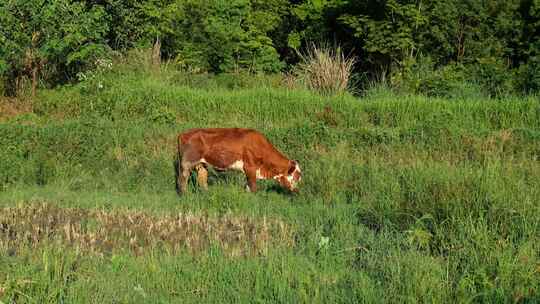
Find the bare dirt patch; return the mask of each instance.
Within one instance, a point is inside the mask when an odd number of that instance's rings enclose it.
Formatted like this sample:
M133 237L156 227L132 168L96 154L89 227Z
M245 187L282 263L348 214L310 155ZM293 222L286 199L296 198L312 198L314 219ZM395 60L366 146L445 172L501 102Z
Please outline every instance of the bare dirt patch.
M162 249L171 253L186 249L192 253L200 252L214 245L218 246L229 256L242 256L265 255L270 246L294 246L292 230L281 219L253 218L231 214L217 217L203 214L181 213L173 215L158 216L139 211L111 211L68 208L60 208L54 205L43 203L20 207L4 208L0 209L0 247L16 250L26 246L34 247L53 242L75 247L84 252L91 252L101 255L119 251L129 250L139 256L152 249Z

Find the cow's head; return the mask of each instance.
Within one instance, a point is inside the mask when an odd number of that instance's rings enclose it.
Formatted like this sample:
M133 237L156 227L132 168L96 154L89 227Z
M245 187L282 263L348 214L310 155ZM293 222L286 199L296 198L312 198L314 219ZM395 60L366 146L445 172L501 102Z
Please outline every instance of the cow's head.
M293 192L298 192L298 183L301 181L302 175L298 162L294 160L290 160L289 163L288 168L286 174L281 174L278 179L279 183L285 188Z

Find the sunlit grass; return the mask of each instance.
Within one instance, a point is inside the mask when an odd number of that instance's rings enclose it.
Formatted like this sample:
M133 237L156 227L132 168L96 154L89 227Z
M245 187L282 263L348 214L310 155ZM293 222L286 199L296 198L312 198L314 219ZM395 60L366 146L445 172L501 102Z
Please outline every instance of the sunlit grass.
M305 90L293 90L277 87L272 79L238 80L212 77L189 80L170 71L156 76L127 70L101 76L102 90L90 83L44 92L33 105L34 114L10 116L0 124L0 204L1 208L0 224L18 228L16 237L0 229L0 300L20 302L281 302L286 303L389 302L538 302L540 274L540 102L536 98L493 100L451 100L389 94L365 94L362 99L347 95L324 97ZM285 154L300 161L304 174L299 195L289 195L270 181L260 182L260 191L255 194L243 191L245 179L241 174L210 172L209 192L200 191L191 182L189 195L178 197L175 187L175 134L190 127L242 126L259 129ZM66 241L66 220L74 213L92 221L91 228L118 245L111 250L93 249L83 242L76 246ZM209 240L192 252L175 247L186 243L182 230L172 224L173 216L191 214L205 223L190 231ZM34 225L54 231L53 235L28 243L25 235ZM161 235L141 232L163 219L163 232L166 251L155 244ZM212 233L213 229L244 232L238 243ZM132 235L144 240L138 252L129 247ZM82 222L75 216L69 225L83 236ZM30 219L52 218L56 223L35 222ZM130 214L145 220L129 223ZM266 224L273 233L261 233ZM241 219L242 228L235 226L236 219ZM45 201L49 209L38 207Z

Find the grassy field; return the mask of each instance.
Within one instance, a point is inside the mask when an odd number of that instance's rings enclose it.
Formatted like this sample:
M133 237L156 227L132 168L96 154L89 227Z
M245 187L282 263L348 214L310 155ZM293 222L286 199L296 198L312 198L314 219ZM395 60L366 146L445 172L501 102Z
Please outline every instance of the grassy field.
M31 105L15 107L3 100L0 123L0 303L213 303L278 303L465 303L540 303L540 100L533 98L510 98L502 100L448 100L411 96L396 96L385 90L373 90L361 98L349 96L324 97L299 89L287 89L269 77L189 76L170 72L156 75L132 69L120 69L97 76L80 84L42 92ZM235 173L220 174L210 171L210 191L200 192L192 183L189 195L178 197L175 187L175 135L188 127L251 127L262 131L285 154L300 161L304 174L299 195L289 195L271 182L260 182L260 191L254 194L243 191L244 177Z

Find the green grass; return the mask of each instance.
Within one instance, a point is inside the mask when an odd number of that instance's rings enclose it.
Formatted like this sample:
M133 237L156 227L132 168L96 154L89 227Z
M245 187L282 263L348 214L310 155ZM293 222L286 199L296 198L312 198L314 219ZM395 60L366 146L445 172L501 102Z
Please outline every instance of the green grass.
M167 72L154 76L135 70L119 69L82 84L42 92L33 106L35 112L18 115L0 123L0 208L42 205L125 214L136 212L158 219L186 212L220 218L237 215L258 223L270 218L284 222L295 241L291 244L270 233L272 244L261 254L229 255L226 242L212 245L195 253L187 251L171 252L153 244L136 253L121 237L111 250L96 253L68 243L60 230L37 241L14 242L0 221L0 301L23 303L65 302L74 303L152 302L167 303L233 302L330 303L503 302L540 303L540 102L536 98L493 100L450 100L379 93L357 98L352 96L322 97L306 91L280 88L276 79L188 76ZM179 198L175 188L175 134L190 127L223 127L227 126L252 127L263 131L278 148L301 163L304 174L300 195L292 196L279 190L273 182L261 182L257 194L243 192L244 178L238 174L210 174L210 190L204 193L191 185L190 194ZM21 224L17 236L23 238L29 226Z

